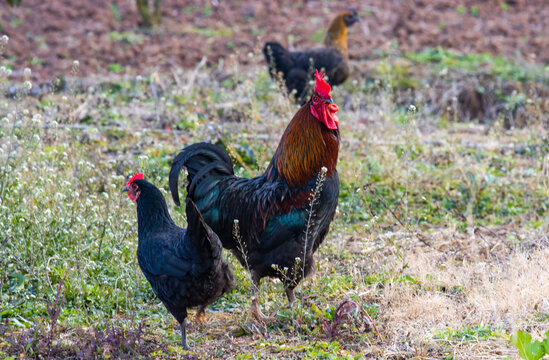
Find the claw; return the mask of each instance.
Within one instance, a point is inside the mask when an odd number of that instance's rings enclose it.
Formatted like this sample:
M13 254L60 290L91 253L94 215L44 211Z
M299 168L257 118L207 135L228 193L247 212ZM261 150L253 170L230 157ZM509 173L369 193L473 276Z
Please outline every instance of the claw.
M254 300L252 302L251 313L255 320L259 322L265 323L271 320L272 320L272 318L263 314L259 307L259 303Z
M253 295L252 297L251 312L253 317L259 322L265 323L272 319L264 315L261 311L259 305L259 297L260 277L256 274L252 272L252 291Z

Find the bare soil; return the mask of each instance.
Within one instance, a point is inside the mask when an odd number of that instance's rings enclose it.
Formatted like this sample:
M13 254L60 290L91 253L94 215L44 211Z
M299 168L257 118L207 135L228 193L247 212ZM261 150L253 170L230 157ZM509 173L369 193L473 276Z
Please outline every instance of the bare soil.
M404 51L417 51L427 47L440 46L465 53L487 52L522 58L530 62L545 63L549 62L549 27L549 8L545 0L463 0L458 2L450 0L391 0L352 0L347 2L274 0L270 1L186 1L166 0L162 2L163 23L152 31L139 28L140 18L133 0L60 1L23 0L21 7L11 8L4 1L0 2L0 32L9 36L9 45L1 56L16 69L32 67L34 73L45 79L65 73L70 73L73 60L80 60L79 75L102 74L114 71L137 73L168 70L174 67L193 67L205 56L209 64L234 57L240 64L247 65L249 52L258 50L266 40L277 40L286 46L297 49L318 46L329 23L334 15L350 6L356 7L363 21L353 27L348 40L351 60L360 60L375 57L376 51L398 49Z

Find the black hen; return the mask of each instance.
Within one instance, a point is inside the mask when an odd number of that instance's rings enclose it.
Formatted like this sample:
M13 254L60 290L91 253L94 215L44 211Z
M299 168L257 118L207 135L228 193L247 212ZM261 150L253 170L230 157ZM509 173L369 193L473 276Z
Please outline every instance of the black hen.
M156 295L181 325L182 345L185 349L189 349L186 341L185 322L188 307L198 306L197 319L203 317L206 307L233 288L233 274L227 263L222 257L222 246L218 237L204 221L194 203L188 198L186 205L188 228L184 229L177 226L170 216L164 196L157 187L143 179L143 174L140 173L131 178L124 189L132 201L137 202L138 232L138 245L137 256L139 265Z
M349 70L347 48L347 29L359 20L356 10L352 8L337 16L332 22L329 28L324 42L325 47L292 52L287 50L277 42L267 42L263 50L271 76L281 72L288 92L296 91L296 101L301 104L308 100L312 87L308 86L313 77L315 70L325 70L330 85L338 85L344 82L349 76Z

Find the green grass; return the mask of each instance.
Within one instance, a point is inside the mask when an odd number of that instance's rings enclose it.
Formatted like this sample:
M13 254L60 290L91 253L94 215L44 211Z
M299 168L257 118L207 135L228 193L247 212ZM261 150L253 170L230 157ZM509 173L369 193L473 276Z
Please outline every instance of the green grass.
M121 73L125 71L125 68L121 65L116 63L112 63L108 65L108 69L110 72L117 73Z
M232 36L232 31L230 28L226 28L214 29L207 28L191 27L191 32L208 37L228 37Z
M506 334L500 330L494 328L490 326L480 324L477 326L467 326L461 329L456 330L454 329L448 329L437 331L435 337L439 339L451 341L465 341L469 342L474 341L481 341L490 340L491 338L504 336L502 335Z
M119 42L125 44L136 44L138 45L142 43L144 36L141 34L139 34L131 32L118 32L114 31L107 34L107 38L112 41ZM112 7L112 2L111 5Z
M429 48L417 53L409 53L403 54L406 58L419 63L430 63L434 64L433 71L439 72L444 69L462 69L469 73L477 73L480 71L485 71L503 80L524 81L535 79L545 79L549 67L541 65L529 65L521 64L505 56L495 56L488 53L472 54L459 54L453 51L438 47L436 48Z

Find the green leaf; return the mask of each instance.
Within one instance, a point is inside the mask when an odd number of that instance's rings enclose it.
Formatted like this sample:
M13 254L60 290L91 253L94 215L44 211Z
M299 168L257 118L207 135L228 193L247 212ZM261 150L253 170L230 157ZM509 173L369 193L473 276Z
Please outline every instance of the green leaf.
M548 330L545 334L546 337L545 338L542 342L543 347L544 347L546 355L547 354L549 354L549 332Z
M545 355L544 346L538 341L531 342L532 338L530 334L519 330L518 332L512 335L510 341L512 345L516 347L519 351L519 356L526 360L538 360Z

